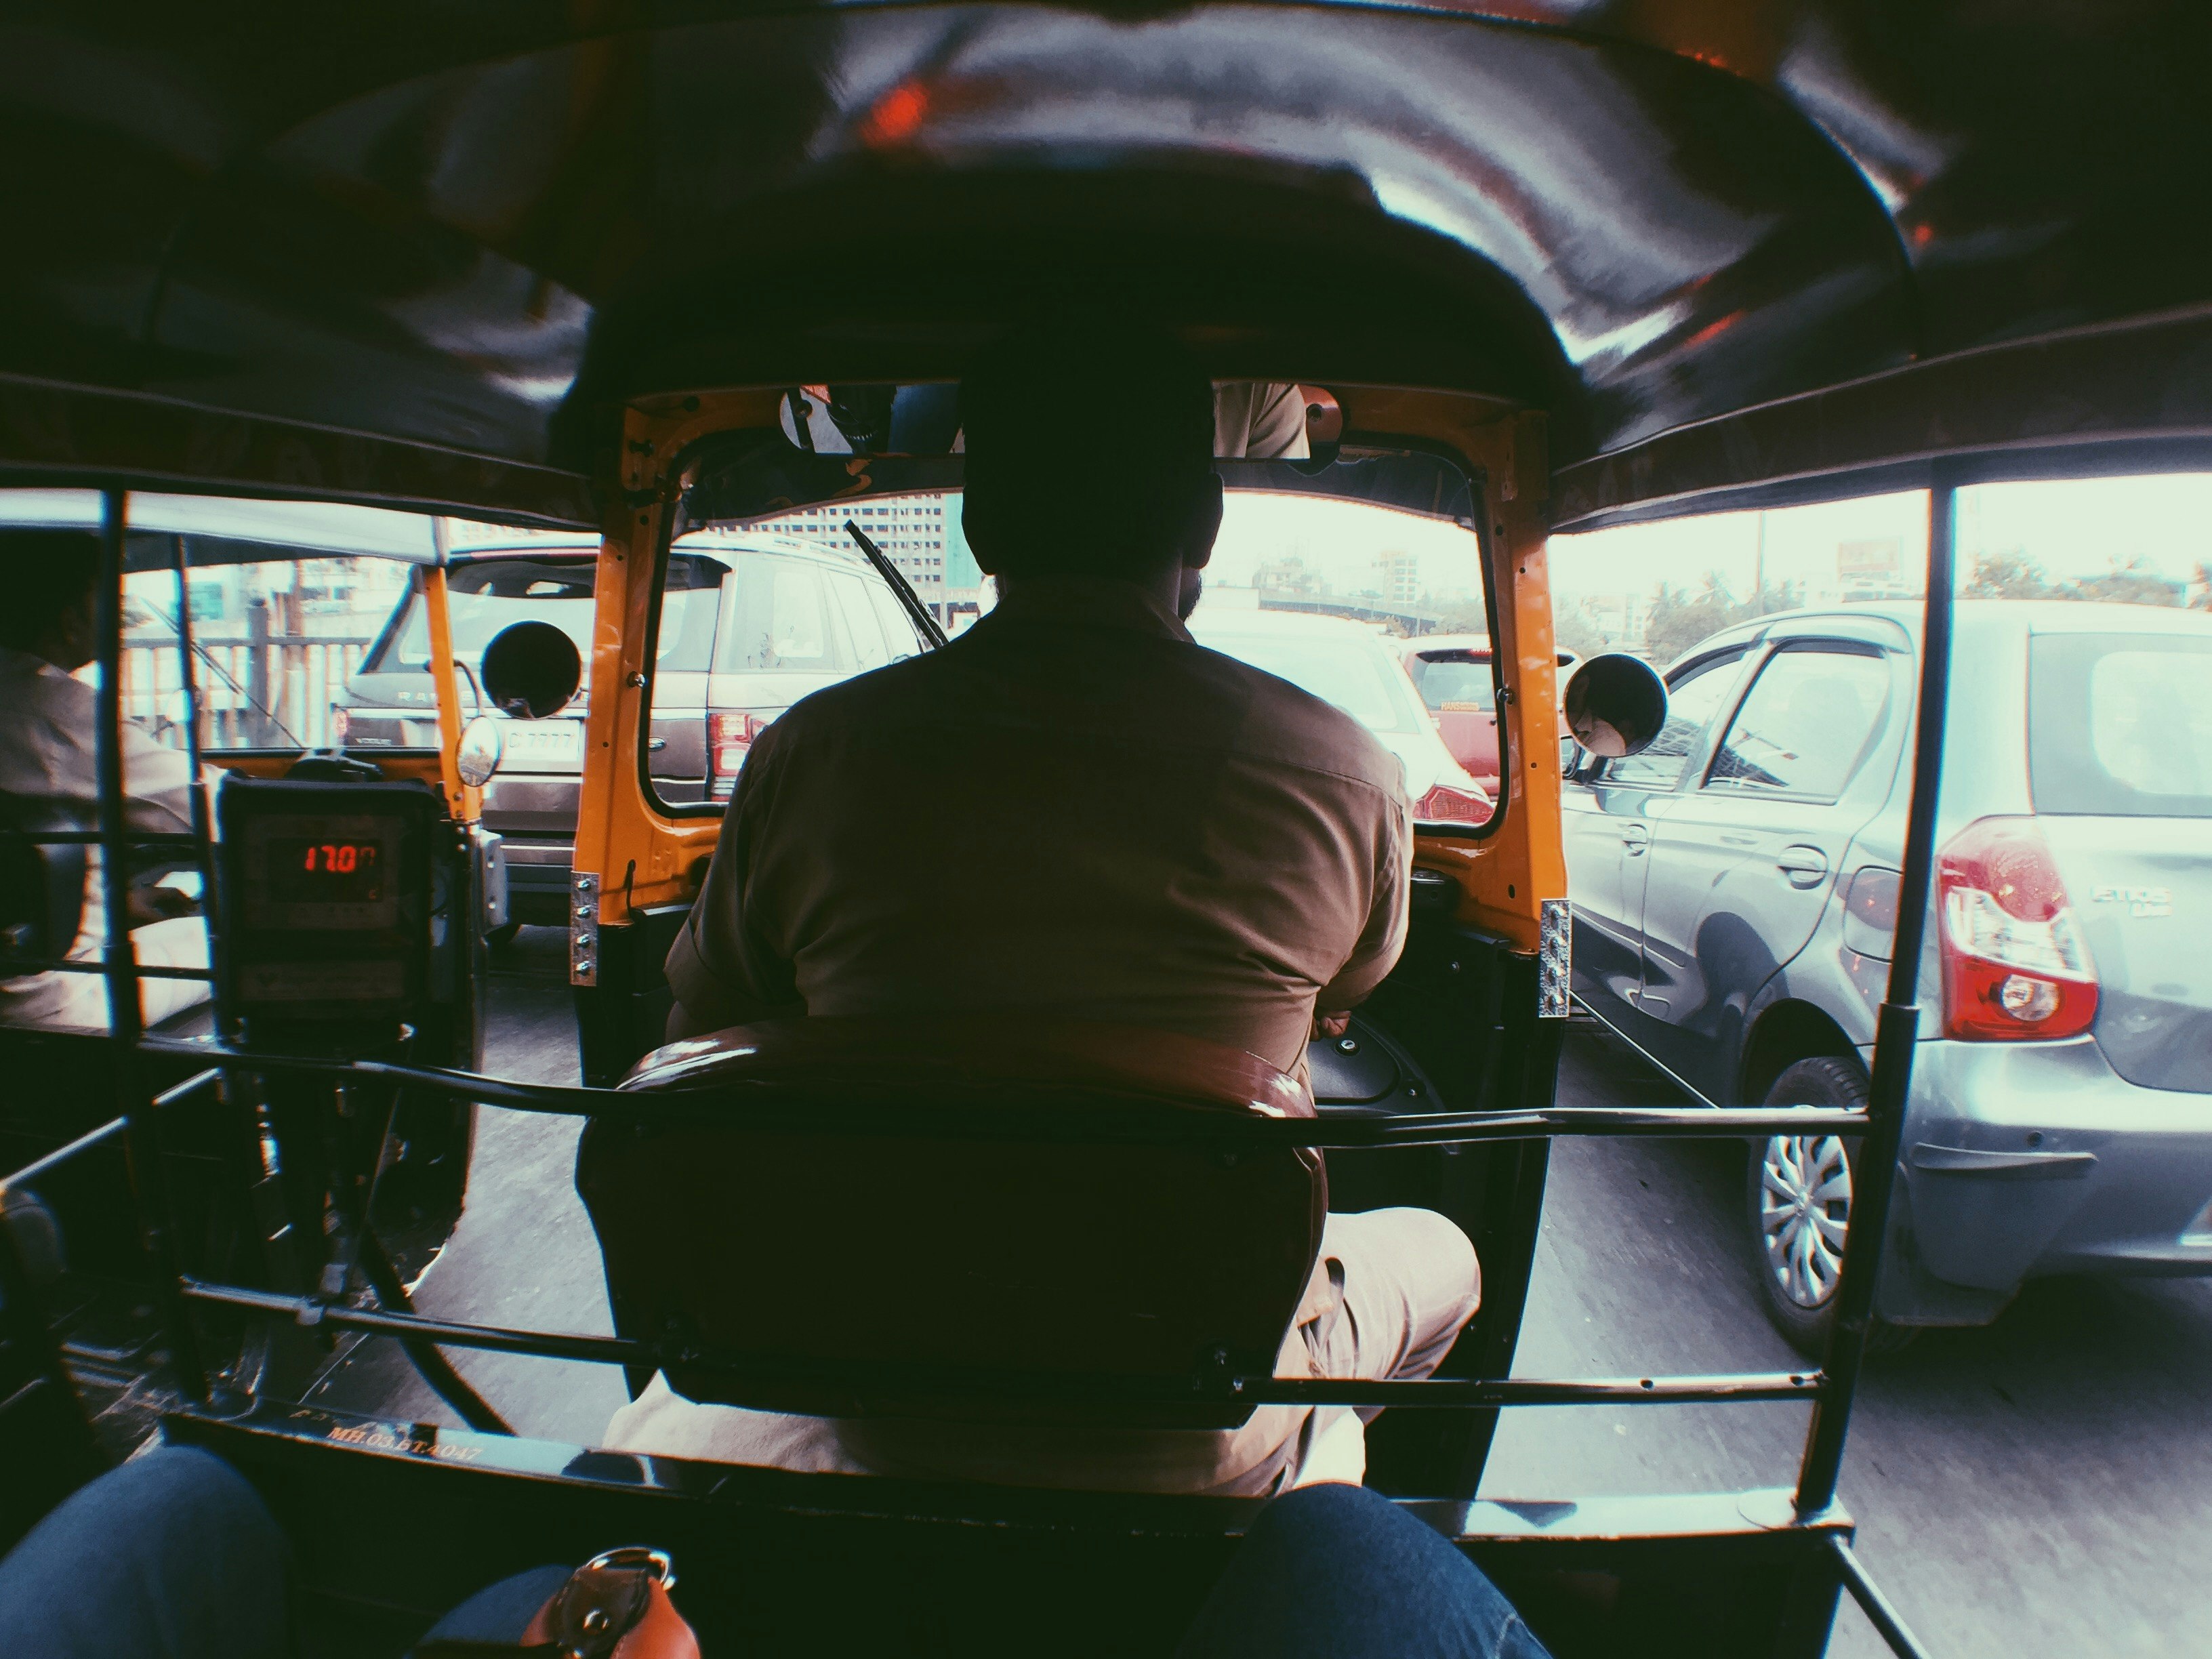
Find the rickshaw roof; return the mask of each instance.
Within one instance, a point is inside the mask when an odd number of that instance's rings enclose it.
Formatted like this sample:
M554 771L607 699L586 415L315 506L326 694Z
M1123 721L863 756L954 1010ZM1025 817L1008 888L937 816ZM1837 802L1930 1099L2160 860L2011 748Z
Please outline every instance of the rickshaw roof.
M1012 314L1148 310L1189 331L1218 373L1455 388L1548 412L1557 522L1958 450L2212 434L2212 194L2202 187L2212 109L2196 82L2212 42L2212 14L2184 3L2023 3L1940 9L1834 0L1460 0L1431 4L902 5L401 3L317 15L257 0L213 12L148 5L19 7L6 24L7 213L21 231L0 275L0 369L18 415L3 459L17 470L89 471L169 422L170 476L252 464L282 484L285 430L321 430L336 447L290 487L499 505L517 520L593 522L586 474L607 472L615 407L635 396L728 386L953 374L971 342ZM438 455L434 487L392 485L380 439ZM1071 387L1072 433L1110 449L1109 400Z

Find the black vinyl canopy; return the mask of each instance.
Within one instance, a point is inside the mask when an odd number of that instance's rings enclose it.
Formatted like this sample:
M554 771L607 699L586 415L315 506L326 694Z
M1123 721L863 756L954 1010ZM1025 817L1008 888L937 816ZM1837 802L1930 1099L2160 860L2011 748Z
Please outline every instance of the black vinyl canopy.
M1559 520L1572 523L1818 466L1899 460L1945 447L1949 398L1991 399L1987 376L1908 380L1918 426L1840 432L1832 389L2003 352L2040 422L1986 442L2057 441L2073 423L2196 442L2211 432L2212 162L2212 12L2183 0L1471 0L1456 4L920 5L416 0L333 12L254 0L214 9L15 3L0 21L0 198L14 234L0 273L0 459L68 466L73 442L37 395L41 385L153 396L166 408L328 428L556 475L605 474L623 399L714 386L954 374L970 343L1013 314L1148 312L1188 331L1221 374L1447 386L1549 411ZM1722 424L1777 404L1796 411L1796 447ZM538 517L585 521L584 495L553 481ZM1071 436L1091 436L1097 400L1071 390ZM189 442L216 450L248 440L200 422ZM2108 351L2115 325L2154 330Z

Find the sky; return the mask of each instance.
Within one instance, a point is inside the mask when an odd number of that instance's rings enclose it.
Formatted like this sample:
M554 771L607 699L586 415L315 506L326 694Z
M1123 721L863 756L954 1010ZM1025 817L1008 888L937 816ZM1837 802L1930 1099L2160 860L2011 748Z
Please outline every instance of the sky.
M1753 592L1764 524L1765 580L1835 580L1838 544L1896 538L1904 570L1925 568L1927 498L1919 491L1768 512L1718 514L1551 538L1549 561L1555 590L1570 593L1649 593L1658 581L1698 586L1708 571L1717 571L1739 599ZM1982 485L1959 491L1957 565L1962 579L1970 574L1977 553L2017 551L2039 562L2055 581L2098 574L2136 559L2158 574L2186 582L2200 561L2212 560L2212 475L2190 474L2130 478Z

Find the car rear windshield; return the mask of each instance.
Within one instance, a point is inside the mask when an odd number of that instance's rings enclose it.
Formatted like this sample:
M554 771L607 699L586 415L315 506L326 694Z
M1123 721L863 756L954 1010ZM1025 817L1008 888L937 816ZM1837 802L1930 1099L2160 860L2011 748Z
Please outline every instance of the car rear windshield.
M2058 815L2212 817L2212 627L2195 635L2039 634L2030 642L2030 764L2034 803L2038 812Z
M1467 652L1434 656L1416 655L1408 661L1408 670L1428 709L1439 712L1455 707L1494 712L1494 670L1487 657L1478 659Z
M491 557L456 562L447 568L448 606L456 657L474 669L491 639L514 622L536 619L557 626L575 642L589 672L596 563L589 557L562 560ZM659 641L659 666L664 670L706 669L711 660L719 585L726 568L714 560L694 558L672 563L668 607L663 612ZM410 594L397 626L388 631L368 672L424 672L430 658L428 621L420 594Z

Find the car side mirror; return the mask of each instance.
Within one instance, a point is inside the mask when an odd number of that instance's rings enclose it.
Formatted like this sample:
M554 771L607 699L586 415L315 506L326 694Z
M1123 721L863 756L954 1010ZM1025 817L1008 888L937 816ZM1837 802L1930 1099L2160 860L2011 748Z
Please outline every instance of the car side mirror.
M485 648L478 669L485 696L500 710L516 718L544 719L558 712L574 697L581 683L582 660L574 642L562 630L544 621L530 620L514 623L496 635Z
M1626 653L1607 653L1585 659L1569 680L1563 701L1566 720L1576 742L1593 757L1615 758L1640 753L1656 740L1667 721L1668 697L1665 684L1648 664Z

